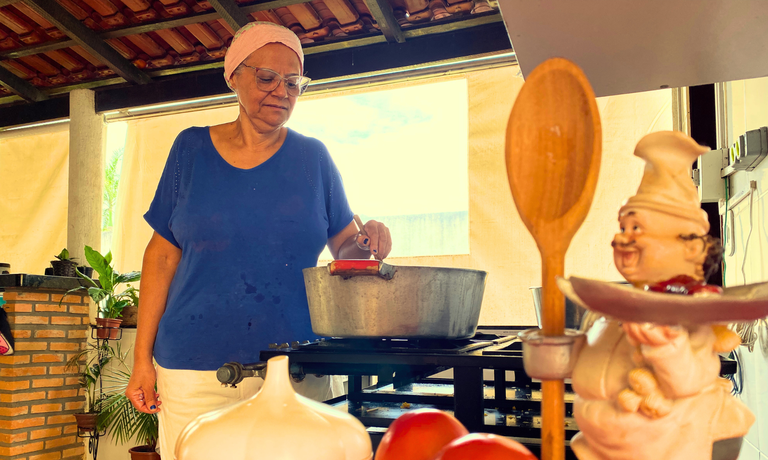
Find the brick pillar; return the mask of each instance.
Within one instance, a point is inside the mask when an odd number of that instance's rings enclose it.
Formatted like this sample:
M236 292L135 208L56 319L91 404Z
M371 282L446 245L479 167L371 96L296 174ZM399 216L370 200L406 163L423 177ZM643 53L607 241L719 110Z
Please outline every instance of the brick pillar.
M84 452L83 440L77 437L77 428L73 414L83 410L85 399L78 383L77 370L65 371L66 363L72 356L85 347L89 324L89 298L78 295L67 295L59 306L64 290L42 290L31 288L7 288L4 295L11 328L16 342L14 355L0 357L0 459L17 460L49 460L82 459Z

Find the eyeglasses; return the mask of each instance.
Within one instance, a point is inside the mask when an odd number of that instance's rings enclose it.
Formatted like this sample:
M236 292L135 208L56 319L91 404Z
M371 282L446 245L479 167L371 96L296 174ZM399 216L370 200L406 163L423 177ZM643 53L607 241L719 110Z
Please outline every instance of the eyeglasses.
M258 89L262 91L271 92L278 88L281 81L284 81L286 92L291 96L299 96L305 92L311 79L303 76L289 76L285 77L270 69L253 67L245 64L241 64L245 67L255 70L255 77Z

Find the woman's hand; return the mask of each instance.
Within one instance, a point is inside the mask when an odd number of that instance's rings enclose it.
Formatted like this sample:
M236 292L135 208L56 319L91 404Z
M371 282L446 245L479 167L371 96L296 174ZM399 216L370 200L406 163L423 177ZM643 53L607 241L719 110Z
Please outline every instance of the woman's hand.
M392 243L389 229L383 223L373 220L371 220L363 225L363 230L367 235L360 235L356 238L359 244L369 247L371 253L376 259L381 260L388 256L391 251Z
M126 395L132 404L138 411L150 414L159 412L161 403L159 400L159 395L155 392L156 376L156 370L151 363L148 365L134 365L130 380L126 390Z
M390 233L388 228L382 223L377 221L372 220L362 225L363 232L358 231L358 226L354 221L349 224L341 231L328 240L328 247L334 259L368 259L372 254L377 260L382 260L391 253L392 243Z

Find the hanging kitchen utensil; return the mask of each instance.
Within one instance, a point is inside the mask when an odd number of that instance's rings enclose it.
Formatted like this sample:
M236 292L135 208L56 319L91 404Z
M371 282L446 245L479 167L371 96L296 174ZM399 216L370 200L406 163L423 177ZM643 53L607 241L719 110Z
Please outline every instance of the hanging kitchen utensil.
M557 288L555 277L563 275L565 255L572 238L588 213L595 190L601 159L601 126L594 94L584 74L575 64L563 58L548 59L531 72L517 98L508 122L506 144L506 163L510 187L516 206L523 221L536 242L542 258L543 332L545 336L562 336L564 332L564 296ZM542 460L564 460L564 384L562 380L544 380L542 384L543 395L542 410Z

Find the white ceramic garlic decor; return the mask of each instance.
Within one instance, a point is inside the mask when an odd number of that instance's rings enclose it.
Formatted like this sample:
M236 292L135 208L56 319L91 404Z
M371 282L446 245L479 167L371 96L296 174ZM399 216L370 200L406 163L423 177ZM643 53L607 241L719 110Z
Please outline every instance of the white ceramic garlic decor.
M216 458L225 458L229 460L372 460L372 444L364 426L354 416L296 394L291 384L289 372L289 360L287 356L277 356L268 361L266 379L260 392L247 400L203 415L192 421L184 430L178 440L175 452L177 460L208 460Z

